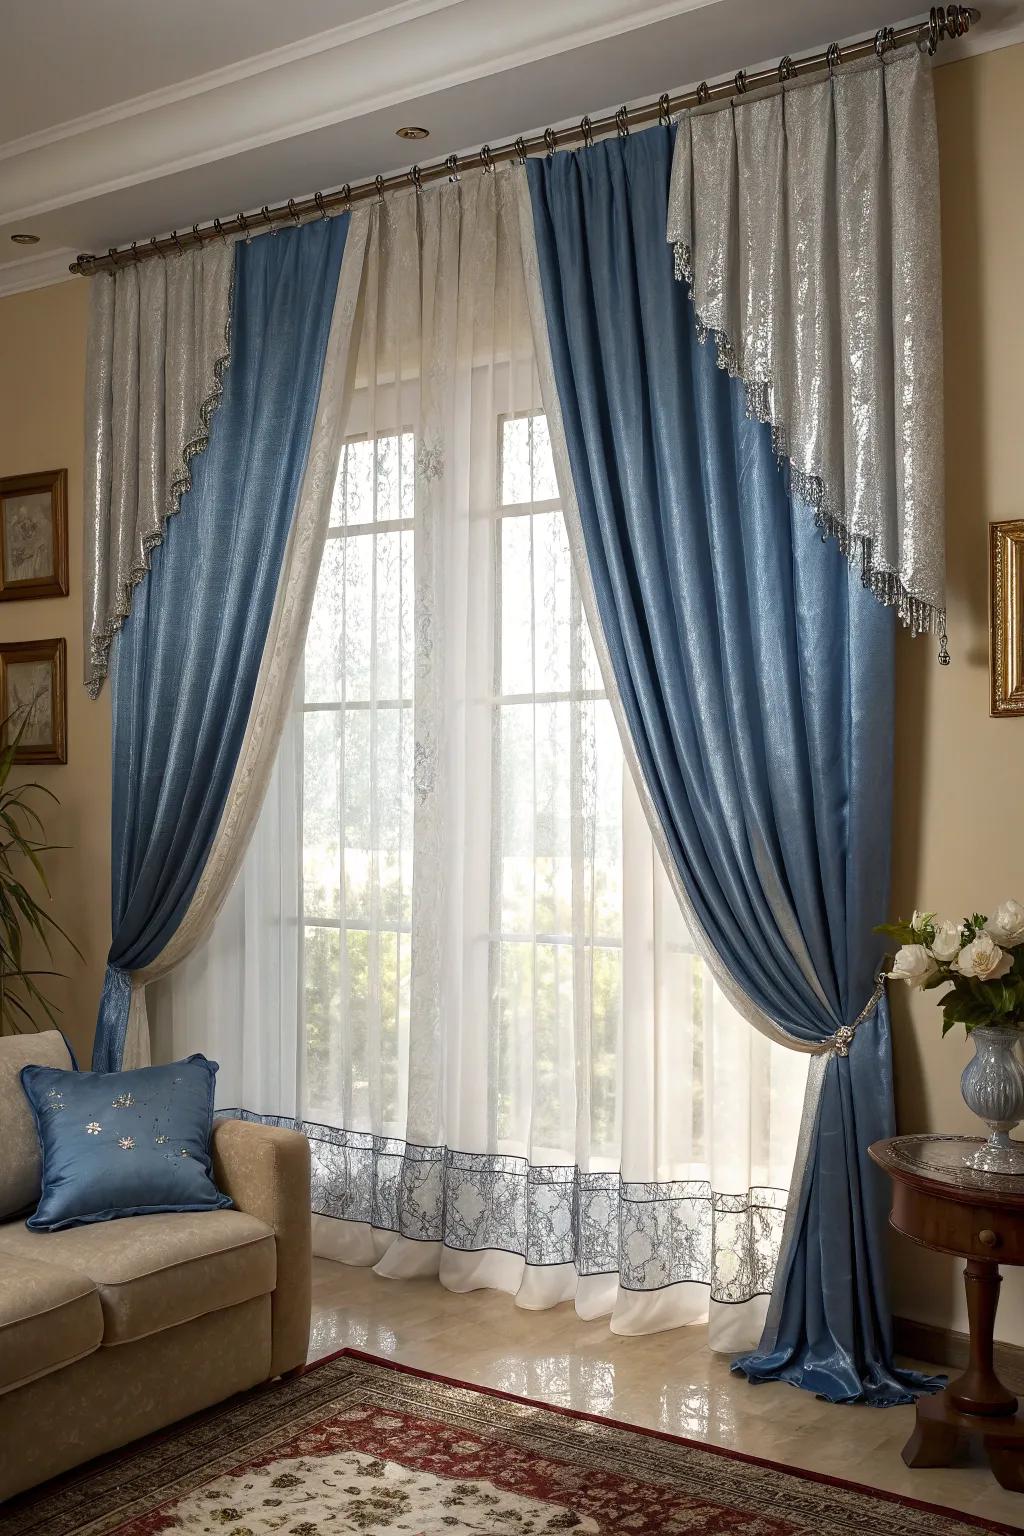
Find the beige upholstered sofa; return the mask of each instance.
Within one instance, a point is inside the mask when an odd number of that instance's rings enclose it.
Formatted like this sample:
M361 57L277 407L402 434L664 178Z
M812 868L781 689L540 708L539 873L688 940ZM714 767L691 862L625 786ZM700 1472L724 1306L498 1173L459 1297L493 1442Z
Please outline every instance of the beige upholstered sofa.
M124 1218L50 1233L31 1233L24 1225L25 1208L34 1205L41 1184L37 1135L17 1077L23 1064L72 1065L63 1037L56 1032L0 1038L0 1500L305 1362L308 1343L311 1283L308 1143L296 1132L231 1121L217 1122L213 1138L215 1182L235 1201L233 1209Z

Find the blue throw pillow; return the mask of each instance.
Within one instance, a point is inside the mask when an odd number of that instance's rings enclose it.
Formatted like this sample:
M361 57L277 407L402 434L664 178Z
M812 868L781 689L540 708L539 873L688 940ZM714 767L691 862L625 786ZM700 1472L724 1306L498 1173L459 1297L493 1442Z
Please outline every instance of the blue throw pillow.
M211 1175L210 1143L217 1064L197 1054L181 1062L116 1073L74 1072L29 1064L21 1070L21 1081L34 1115L42 1153L42 1194L36 1211L25 1223L32 1230L48 1231L131 1215L224 1208L233 1203L215 1187Z

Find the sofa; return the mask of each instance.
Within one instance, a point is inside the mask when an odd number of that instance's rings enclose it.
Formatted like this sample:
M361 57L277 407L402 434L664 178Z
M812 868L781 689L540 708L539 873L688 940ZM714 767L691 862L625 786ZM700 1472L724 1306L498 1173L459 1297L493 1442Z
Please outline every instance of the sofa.
M310 1323L311 1268L308 1142L295 1132L227 1119L214 1123L213 1160L216 1184L233 1200L233 1209L134 1216L50 1232L29 1232L24 1221L40 1193L40 1155L35 1125L20 1085L20 1068L29 1063L70 1068L74 1063L59 1031L0 1038L0 1500L275 1376L293 1372L305 1363Z

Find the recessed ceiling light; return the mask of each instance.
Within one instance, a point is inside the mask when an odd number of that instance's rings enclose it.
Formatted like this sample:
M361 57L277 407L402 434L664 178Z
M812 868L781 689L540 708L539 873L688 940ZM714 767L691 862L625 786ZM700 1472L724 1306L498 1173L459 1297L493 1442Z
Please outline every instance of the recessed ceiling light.
M398 128L396 131L397 136L403 139L410 140L421 140L429 137L429 130L420 126L410 125Z
M33 245L40 242L40 236L30 233L24 232L22 233L15 233L10 236L11 242L22 245Z

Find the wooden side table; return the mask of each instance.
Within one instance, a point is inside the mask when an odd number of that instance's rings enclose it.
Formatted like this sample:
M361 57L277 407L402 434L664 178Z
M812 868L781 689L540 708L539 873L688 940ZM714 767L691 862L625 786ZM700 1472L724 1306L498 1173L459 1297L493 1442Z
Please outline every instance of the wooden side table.
M1024 1414L1018 1412L1017 1398L996 1377L993 1362L993 1332L1001 1279L999 1264L1024 1265L1024 1178L983 1173L962 1167L962 1159L980 1140L966 1137L917 1135L876 1142L869 1149L870 1157L891 1177L893 1188L891 1226L924 1247L967 1259L964 1273L970 1332L969 1362L966 1371L939 1394L917 1399L915 1431L901 1453L910 1467L949 1466L961 1434L981 1438L994 1475L1005 1489L1024 1492Z

